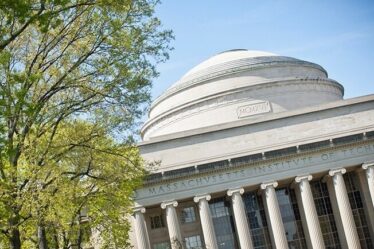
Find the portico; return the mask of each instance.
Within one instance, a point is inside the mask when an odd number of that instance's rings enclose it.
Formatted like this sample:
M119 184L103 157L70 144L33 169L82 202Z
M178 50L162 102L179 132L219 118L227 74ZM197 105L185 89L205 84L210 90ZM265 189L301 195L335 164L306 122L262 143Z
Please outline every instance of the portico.
M209 203L213 197L223 198L230 203L230 215L234 225L236 242L242 248L256 248L252 239L257 237L251 233L251 221L248 216L248 207L245 206L242 195L246 193L262 196L263 205L265 209L268 230L273 248L288 248L288 241L280 207L276 190L292 186L300 200L298 204L300 211L304 213L302 223L304 236L300 243L302 249L304 245L310 248L325 248L324 237L329 237L322 233L321 225L315 203L317 198L313 193L314 189L310 183L318 182L332 188L334 192L334 198L339 197L336 203L330 201L331 205L335 205L337 212L330 213L335 217L344 217L341 231L335 230L341 240L335 241L344 247L344 243L349 243L345 248L360 248L360 242L349 201L347 191L345 187L343 175L348 171L350 175L358 176L360 170L365 169L365 175L369 175L361 185L370 185L371 163L341 163L345 167L339 168L329 168L339 162L354 158L358 162L365 160L374 154L374 141L366 139L361 144L338 146L320 151L314 151L307 156L295 154L282 160L274 160L270 163L265 161L252 167L249 162L247 166L237 167L232 166L218 173L202 176L197 172L195 178L188 179L184 178L160 185L150 184L137 192L137 197L140 204L143 198L149 199L152 194L154 199L173 198L173 201L162 201L159 206L167 212L160 212L165 216L167 231L169 235L170 245L176 244L176 241L184 241L181 231L182 224L178 215L182 212L177 212L178 202L189 203L199 217L202 233L200 234L201 244L209 248L219 248L214 226L211 209ZM187 197L191 191L198 193L198 188L209 186L216 190L208 193ZM142 234L147 234L146 227L142 227L138 237L143 245L148 245L150 238ZM253 181L262 181L273 177L274 180L258 184L244 183L243 178L249 183L248 173ZM136 224L142 223L144 217L138 214L134 216ZM307 168L311 174L299 174L300 170ZM229 182L232 186L236 184L236 188L227 188L224 182ZM371 205L371 200L365 198L366 205ZM147 204L154 209L154 204ZM367 224L368 229L374 224ZM140 207L146 209L147 205ZM226 194L222 191L227 189ZM174 195L169 192L178 193ZM324 194L329 196L329 192Z
M199 248L225 249L306 248L359 248L373 248L374 230L374 95L343 100L343 86L328 78L324 68L312 63L263 52L236 50L216 55L191 70L154 102L149 119L143 129L144 142L139 144L143 157L158 166L135 193L136 206L133 218L133 228L137 243L133 243L136 249Z

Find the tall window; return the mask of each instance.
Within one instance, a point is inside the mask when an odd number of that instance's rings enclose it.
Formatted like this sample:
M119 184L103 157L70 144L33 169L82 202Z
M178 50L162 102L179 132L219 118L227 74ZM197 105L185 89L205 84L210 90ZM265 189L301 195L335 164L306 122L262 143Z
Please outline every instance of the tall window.
M248 192L243 195L243 199L245 206L252 238L254 249L272 249L266 218L265 212L263 204L262 197L257 195L256 192Z
M276 190L277 198L278 200L284 226L288 243L289 249L300 249L307 248L299 211L295 194L294 190L287 187L288 188L284 188Z
M163 220L163 215L154 215L156 216L152 216L150 217L151 225L151 229L154 229L161 228L165 227L164 218Z
M311 182L311 188L315 204L322 233L326 249L340 249L341 247L337 230L333 213L326 183L319 181Z
M196 235L194 236L186 237L185 239L186 249L201 249L203 248L201 239L200 235Z
M238 249L238 244L237 244L235 228L233 219L231 211L231 204L223 198L219 198L212 200L209 204L212 216L218 247L220 249Z
M374 248L374 246L370 236L368 225L363 206L363 204L360 192L359 181L356 174L353 172L349 172L344 175L345 184L346 186L349 199L356 226L360 241L361 247L363 249L367 249Z
M181 212L181 221L184 225L184 223L188 223L195 222L196 220L195 210L194 207L185 207L187 208L183 208Z

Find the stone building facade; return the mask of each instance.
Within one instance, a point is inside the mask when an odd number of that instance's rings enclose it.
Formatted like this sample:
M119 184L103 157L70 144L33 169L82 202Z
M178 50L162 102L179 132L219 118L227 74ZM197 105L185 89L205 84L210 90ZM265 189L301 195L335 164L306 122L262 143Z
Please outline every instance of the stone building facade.
M329 77L325 69L314 63L264 52L241 50L230 50L214 56L193 68L153 102L148 119L142 130L143 141L139 144L143 157L156 165L155 169L135 195L136 205L134 209L132 241L136 249L194 248L225 249L310 248L355 248L374 249L374 95L343 99L344 87Z

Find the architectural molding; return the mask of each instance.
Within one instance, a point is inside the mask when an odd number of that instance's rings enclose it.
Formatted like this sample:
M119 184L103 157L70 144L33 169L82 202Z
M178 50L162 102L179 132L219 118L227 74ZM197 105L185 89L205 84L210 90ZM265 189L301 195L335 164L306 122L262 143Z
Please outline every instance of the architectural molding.
M244 186L248 184L257 185L271 181L289 177L301 175L306 169L309 174L314 174L323 171L328 171L332 168L343 167L347 167L353 164L362 164L363 161L370 161L374 154L374 142L368 143L367 141L363 144L357 144L335 148L326 148L322 150L299 154L276 159L269 159L236 167L230 167L205 173L200 173L175 179L164 180L154 183L146 184L141 188L137 190L135 198L138 203L145 206L159 203L166 199L171 199L184 198L190 194L197 195L196 200L200 195L207 196L204 194L219 191L226 191L232 187L230 182L235 182L236 186Z
M204 195L199 195L194 197L193 199L195 203L199 203L200 200L204 200L209 201L211 200L211 195L207 194L202 194Z
M273 181L271 182L263 183L260 185L262 190L265 190L269 187L273 187L274 188L278 187L278 183L277 181Z
M311 181L313 178L313 176L309 174L307 175L299 176L295 177L295 182L298 183L299 183L304 180Z
M307 78L303 79L297 78L285 78L281 79L271 79L271 81L267 82L260 81L253 85L243 87L233 90L220 93L215 96L208 96L191 103L180 106L173 107L171 110L158 114L158 116L150 119L145 123L141 131L142 134L151 134L155 130L161 129L185 118L207 111L221 107L247 101L253 101L254 105L257 102L262 102L258 99L263 99L264 96L269 97L273 92L278 94L302 91L311 92L309 91L325 92L332 93L338 96L342 96L342 87L335 81L330 79L316 78Z
M272 113L268 115L263 115L259 116L255 119L239 119L233 122L214 125L212 126L197 128L189 131L177 132L173 134L162 135L153 138L149 141L143 141L138 144L141 146L146 146L178 139L183 139L197 135L204 135L228 129L231 129L270 122L280 121L286 119L295 118L307 115L323 115L327 112L332 112L330 111L338 112L342 110L359 106L374 105L374 94L371 95L363 96L345 100L322 104L317 106L313 106L292 110L286 112ZM330 134L333 136L340 134L346 134L352 132L352 130L335 131ZM373 130L374 125L370 125L365 127L361 127L362 132ZM151 122L147 120L145 126ZM143 126L142 130L144 130Z
M346 169L344 168L339 168L335 169L331 169L329 172L329 176L333 177L334 176L338 174L341 174L342 175L346 173Z
M144 207L140 206L136 207L133 208L133 213L138 213L139 212L143 214L146 213L146 209Z
M167 202L162 202L161 204L161 208L164 209L165 209L169 206L177 207L178 206L178 202L176 201L165 201Z
M324 72L327 76L327 72L320 66L314 63L303 61L289 57L279 56L271 56L267 57L266 56L262 57L259 57L255 60L252 58L238 60L235 62L243 65L235 65L233 61L227 63L223 63L218 66L221 68L212 71L206 70L202 76L198 76L196 75L193 79L185 81L180 81L175 84L160 96L156 98L151 107L151 111L161 102L165 99L175 94L175 93L194 86L201 84L205 82L219 77L223 77L234 74L244 71L250 71L255 70L266 67L288 66L289 65L293 66L295 65L304 66L308 66ZM257 61L265 59L269 62L262 63ZM227 69L221 69L225 67L226 65Z
M231 197L232 196L236 193L237 193L241 195L245 192L244 189L245 188L233 188L235 189L230 189L227 191L227 195Z
M362 168L365 170L366 170L370 167L373 167L374 165L374 161L372 162L366 162L362 164Z

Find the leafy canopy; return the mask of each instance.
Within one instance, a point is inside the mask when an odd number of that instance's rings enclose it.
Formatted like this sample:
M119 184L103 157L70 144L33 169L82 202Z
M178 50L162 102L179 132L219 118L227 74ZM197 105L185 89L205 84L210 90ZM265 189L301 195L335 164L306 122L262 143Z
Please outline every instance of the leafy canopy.
M23 248L80 248L94 237L100 238L98 243L104 248L127 248L128 215L131 211L131 192L139 185L145 172L132 136L150 101L151 80L158 75L154 65L168 58L169 44L172 37L171 31L162 29L160 22L154 15L154 9L158 1L148 0L3 0L0 4L0 247ZM83 213L90 221L85 223L80 217Z

